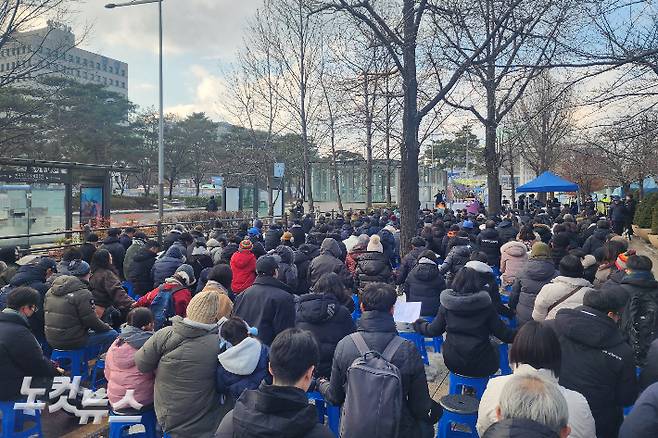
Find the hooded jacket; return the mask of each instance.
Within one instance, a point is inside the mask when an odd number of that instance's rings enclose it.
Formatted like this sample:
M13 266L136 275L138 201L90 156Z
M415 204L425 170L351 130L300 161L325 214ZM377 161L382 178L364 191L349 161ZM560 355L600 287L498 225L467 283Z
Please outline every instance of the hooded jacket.
M531 258L528 262L523 270L516 278L510 295L509 306L516 311L517 323L520 326L531 320L537 296L543 287L557 277L558 273L555 269L552 259L544 258Z
M294 299L287 286L280 281L270 276L259 275L255 280L253 285L237 296L233 310L233 315L238 316L245 320L249 325L258 329L259 338L263 344L270 345L276 336L285 329L294 327L295 315Z
M466 237L455 237L452 243L453 245L449 251L447 257L439 268L439 271L443 274L450 273L453 277L469 260L471 252L470 240Z
M218 355L219 364L216 375L216 385L218 393L232 398L231 402L235 402L245 390L250 390L257 389L262 381L265 380L270 384L272 380L268 368L269 348L261 344L256 338L247 337L237 345L231 347Z
M105 308L112 306L120 310L125 312L129 311L134 301L127 293L123 287L119 278L113 270L109 269L97 269L92 274L89 283L96 305Z
M11 400L19 396L23 378L27 376L36 377L53 377L59 374L49 359L45 357L39 344L31 332L27 319L17 312L11 309L6 309L0 313L0 371L0 400Z
M477 422L477 430L480 436L493 424L497 422L496 409L500 402L501 394L505 386L514 375L538 375L558 386L559 381L552 371L545 369L538 370L527 364L521 364L513 369L513 375L500 376L490 379L480 401ZM557 386L567 402L571 432L568 438L595 438L595 423L588 404L584 396L577 392ZM525 438L529 435L520 435Z
M124 278L128 279L130 272L130 268L133 262L135 257L138 253L140 249L142 249L145 244L145 241L141 239L136 238L132 240L132 243L126 250L123 263L123 270Z
M315 285L321 276L324 274L333 272L338 274L344 285L347 289L351 289L353 285L353 280L346 266L340 259L342 253L340 247L335 239L324 239L320 248L320 255L312 260L309 267L309 276L311 288Z
M296 311L295 325L298 328L310 331L314 336L318 344L320 353L320 360L314 375L329 378L330 376L332 363L336 346L339 341L356 330L354 322L348 309L339 303L338 299L333 294L314 293L301 296Z
M289 230L293 236L293 244L295 248L300 248L300 246L304 244L306 239L306 235L304 230L301 225L295 224Z
M309 268L312 258L311 252L313 250L311 246L303 243L294 254L294 263L297 268L298 284L296 293L300 295L308 293L310 288Z
M518 233L518 231L513 225L511 221L507 219L503 219L500 223L497 228L501 243L505 243L510 241L515 240Z
M402 378L403 404L398 438L416 438L421 437L419 423L424 421L427 425L430 410L435 402L430 398L424 365L417 349L411 341L405 340L393 356L391 362L398 367ZM351 338L345 337L337 345L334 357L330 382L320 386L320 391L329 402L335 405L343 405L346 396L345 389L347 369L360 354L356 346ZM372 311L365 311L357 322L357 329L362 335L368 347L375 351L382 352L394 337L398 335L392 315L388 312ZM372 415L366 418L372 421L377 421Z
M234 293L238 294L250 287L256 278L256 256L250 251L238 251L231 256L230 267L233 275L232 277L231 288Z
M621 281L621 285L629 294L630 298L622 314L621 325L622 331L627 338L634 351L636 365L641 366L646 365L646 357L651 343L658 335L658 283L651 272L636 271L625 275Z
M396 284L400 285L405 283L407 277L411 271L416 265L420 256L423 252L428 249L424 246L420 247L413 247L402 259L396 277Z
M228 243L221 251L220 260L221 258L221 263L223 263L229 265L232 257L236 252L238 252L239 248L238 244L234 243Z
M153 284L152 287L156 287L164 283L166 279L172 276L181 265L185 263L186 259L184 251L177 245L172 245L163 256L157 259L154 263L152 269Z
M421 258L408 275L404 284L404 290L407 296L407 302L421 302L421 316L435 316L439 309L441 292L446 288L446 284L443 275L439 272L437 264L427 258Z
M143 373L139 371L135 362L135 354L154 333L148 332L129 325L124 325L119 336L109 348L106 355L104 372L107 380L107 392L111 405L118 403L125 395L127 390L133 390L135 400L141 404L147 406L153 404L154 392L155 372L149 372Z
M513 284L518 274L523 270L528 260L527 248L524 243L517 241L509 241L500 248L501 255L500 266L500 270L502 274L502 280L504 284L509 285Z
M140 297L135 306L136 307L150 307L153 301L161 291L176 291L173 293L174 313L182 317L186 317L186 310L188 305L192 298L192 294L189 287L185 287L181 282L174 278L167 278L163 284L157 287Z
M109 251L112 257L112 262L118 273L122 273L120 274L123 275L123 266L126 250L122 243L120 241L119 237L115 236L111 236L106 238L100 248Z
M554 319L559 310L567 308L573 309L582 305L585 294L592 289L592 284L582 278L576 278L563 276L559 275L543 287L535 299L535 305L532 314L532 318L537 321L543 321L549 319ZM571 296L558 304L557 303L570 294ZM576 292L572 294L577 288L579 288Z
M356 283L360 289L365 288L368 284L376 282L391 283L393 276L390 261L386 254L376 251L367 251L356 256L356 269L355 271Z
M155 333L133 357L141 373L157 372L155 380L154 402L157 418L164 431L174 438L197 437L201 438L212 437L220 422L220 409L219 396L214 385L208 383L215 380L219 350L217 325L204 324L174 316L172 326L165 327Z
M532 420L517 418L506 419L491 425L482 436L482 438L559 438L558 434L546 426Z
M130 263L126 277L132 284L134 292L139 295L143 295L152 289L154 283L152 270L157 256L154 252L143 247L139 247L133 258L132 262Z
M48 288L46 284L46 272L43 267L38 264L27 264L29 265L20 266L16 273L11 279L9 285L13 288L21 286L27 286L33 288L39 292L40 296L40 301L38 304L38 310L29 319L29 324L34 335L38 338L44 338L44 318L43 301Z
M587 238L582 248L585 253L593 255L595 250L602 247L609 238L611 233L609 229L596 229L591 236Z
M291 291L297 294L298 282L299 284L297 267L294 263L294 253L291 247L281 245L276 248L274 254L278 261L279 266L278 269L278 275L277 279L287 284Z
M45 334L47 342L54 348L64 350L75 350L85 346L88 339L88 329L99 333L111 330L110 326L99 319L94 309L94 300L92 294L88 288L88 283L73 276L63 275L55 279L51 288L46 295L44 303L45 323Z
M264 247L265 251L270 251L274 249L280 245L281 239L283 233L282 229L278 226L272 224L265 234L264 239Z
M479 249L487 254L487 263L491 266L499 266L500 264L501 253L500 249L502 245L498 230L490 228L486 228L481 231L477 238L477 242Z
M318 422L316 408L310 404L304 391L295 387L268 385L264 383L255 390L246 390L236 403L235 408L224 417L214 438L334 438L332 432L324 425Z
M427 337L440 337L445 331L446 337L442 347L442 353L447 368L454 373L471 377L486 377L495 373L499 368L499 352L491 344L489 339L492 334L505 343L512 343L516 332L505 325L500 319L493 305L488 292L482 291L471 294L463 294L451 289L445 289L440 296L441 307L432 323L423 322L417 325L417 331Z
M559 381L560 385L580 393L586 398L595 420L597 438L612 438L616 436L623 419L622 407L632 405L637 395L637 382L632 349L624 340L614 321L598 310L585 306L574 309L564 309L559 312L552 326L559 336L562 352L561 374Z

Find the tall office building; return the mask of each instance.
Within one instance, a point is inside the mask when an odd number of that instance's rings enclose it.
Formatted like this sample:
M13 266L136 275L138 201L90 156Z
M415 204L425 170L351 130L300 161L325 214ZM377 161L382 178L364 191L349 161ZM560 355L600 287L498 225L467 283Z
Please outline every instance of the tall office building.
M13 34L9 39L0 49L0 84L4 82L1 77L13 76L20 79L16 81L17 85L28 84L38 77L45 76L66 77L82 83L95 83L104 85L109 90L127 97L128 93L128 64L123 62L95 53L75 47L75 36L70 27L49 21L46 27L38 29Z

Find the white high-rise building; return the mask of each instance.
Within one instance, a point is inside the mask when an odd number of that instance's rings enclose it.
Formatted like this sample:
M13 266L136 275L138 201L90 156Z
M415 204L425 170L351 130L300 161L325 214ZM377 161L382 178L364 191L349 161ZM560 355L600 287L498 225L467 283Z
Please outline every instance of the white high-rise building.
M75 47L75 36L70 27L49 21L47 27L13 34L9 39L0 49L0 83L4 82L1 77L12 75L20 78L17 84L28 83L35 78L41 76L53 76L66 77L82 83L95 83L104 85L109 90L127 97L128 93L128 64L105 56Z

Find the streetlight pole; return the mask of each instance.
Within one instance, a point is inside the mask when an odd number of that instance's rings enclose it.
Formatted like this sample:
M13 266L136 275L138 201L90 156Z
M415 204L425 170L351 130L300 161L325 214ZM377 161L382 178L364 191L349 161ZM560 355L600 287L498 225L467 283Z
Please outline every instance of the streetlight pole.
M162 4L163 0L134 0L126 3L114 3L106 4L104 8L112 9L120 7L134 6L145 4L158 3L159 35L159 114L158 139L158 239L162 240L162 227L164 211L163 207L164 193L164 122L163 99L163 31Z

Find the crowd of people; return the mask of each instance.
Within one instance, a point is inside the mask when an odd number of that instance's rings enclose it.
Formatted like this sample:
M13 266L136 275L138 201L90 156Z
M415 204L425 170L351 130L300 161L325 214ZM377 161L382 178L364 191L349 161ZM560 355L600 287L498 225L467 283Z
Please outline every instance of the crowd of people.
M208 231L176 225L159 243L133 228L108 230L106 238L88 232L82 245L67 249L59 262L49 257L21 256L17 247L0 248L4 268L0 275L0 400L19 399L23 376L45 386L65 371L47 357L49 350L84 350L90 359L104 355L109 403L114 406L132 389L142 412L155 409L159 426L172 437L333 436L309 402L309 393L341 408L340 436L431 437L443 409L430 395L423 358L414 343L400 337L393 315L397 301L421 302L421 317L410 327L424 337L444 337L442 359L451 374L486 379L500 371L498 343L510 344L511 375L491 378L479 404L477 431L482 437L658 437L658 421L652 414L658 407L658 283L654 278L652 260L629 249L614 220L586 208L576 215L572 210L526 206L501 216L478 211L423 210L418 213L417 234L402 258L398 212L390 210L350 211L343 215L296 215L290 223L243 222L237 230L225 230L219 221ZM623 408L636 404L624 420Z

